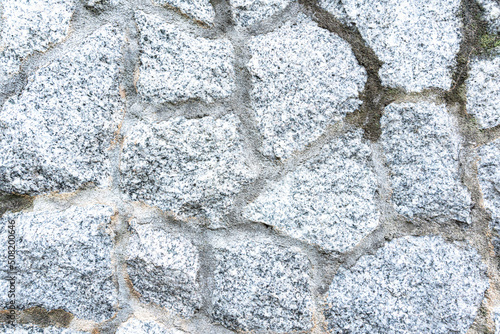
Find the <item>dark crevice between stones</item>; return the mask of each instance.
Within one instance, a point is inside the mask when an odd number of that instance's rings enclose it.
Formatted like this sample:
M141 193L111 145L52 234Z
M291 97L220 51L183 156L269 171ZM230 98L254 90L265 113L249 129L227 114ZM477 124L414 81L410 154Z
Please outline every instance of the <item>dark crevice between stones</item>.
M68 327L70 323L73 319L74 315L61 309L51 310L49 311L43 308L39 307L32 307L18 313L16 319L18 324L22 324L29 325L33 324L42 327L47 327L51 326L58 327ZM0 314L0 322L5 322L4 315L8 311L2 311Z
M32 206L33 198L29 196L25 195L10 194L6 193L0 191L0 218L6 211L17 212L26 209Z

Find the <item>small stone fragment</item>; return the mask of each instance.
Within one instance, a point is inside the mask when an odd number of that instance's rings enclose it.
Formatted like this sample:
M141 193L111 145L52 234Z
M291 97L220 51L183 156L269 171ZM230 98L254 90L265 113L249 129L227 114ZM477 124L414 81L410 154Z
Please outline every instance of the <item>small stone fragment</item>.
M465 334L473 322L488 285L488 279L486 275L486 268L476 250L444 242L441 237L406 237L393 240L377 251L375 255L366 255L360 258L353 268L348 269L340 268L330 287L327 298L328 309L325 313L330 333L358 333L362 334L387 333L434 333L438 334L459 333Z
M0 3L3 9L3 19L0 26L0 78L8 77L18 72L22 60L36 52L44 52L52 46L63 41L69 33L70 21L74 11L74 0L2 0Z
M35 325L26 325L28 324L22 325L16 323L13 327L5 324L0 324L0 331L5 334L90 334L87 332L79 331L71 329L65 328L60 328L52 326L42 328Z
M467 90L467 111L477 119L482 128L488 128L500 125L500 48L498 48L499 54L492 59L486 59L482 60L478 59L474 60L471 65L468 78L466 82Z
M250 220L262 222L273 227L287 235L318 246L327 251L345 252L354 246L379 225L379 214L375 202L377 190L376 177L373 170L370 147L367 141L363 139L361 129L334 140L323 147L319 155L305 163L279 181L273 184L244 210L244 215Z
M113 246L111 238L106 229L111 222L111 218L114 212L110 207L97 205L90 207L72 207L63 211L6 214L0 221L0 237L5 240L12 229L8 227L10 221L15 221L16 251L15 257L17 273L16 278L16 307L22 310L36 306L49 310L61 309L74 315L79 318L100 322L110 318L114 315L117 302L117 295L113 280L111 257ZM9 300L8 296L10 271L6 256L0 258L0 274L2 278L0 288L0 303L5 306Z
M295 151L303 149L322 134L328 125L340 120L348 113L353 112L361 103L358 97L367 79L366 72L357 62L348 44L338 36L318 27L312 20L301 14L295 23L289 22L279 29L267 34L253 37L249 44L252 56L248 64L253 86L251 93L253 109L258 128L264 140L262 150L265 155L286 159Z
M154 4L158 5L172 8L176 8L188 16L198 21L202 22L206 24L212 24L214 19L215 13L213 8L209 0L152 0Z
M73 191L85 184L90 182L103 187L108 185L111 172L109 157L109 149L117 129L123 106L119 93L118 78L123 40L117 29L107 24L88 38L78 47L36 71L29 79L25 89L19 96L12 96L5 102L0 113L0 191L24 194L37 194L55 191Z
M136 20L140 31L141 65L139 69L139 78L136 85L139 93L145 101L157 103L177 103L195 99L208 103L229 97L234 89L234 73L233 64L234 59L231 43L226 39L209 40L181 30L178 25L164 22L161 18L141 12L136 12Z
M306 257L292 248L288 249L270 244L258 243L251 241L245 243L218 249L216 255L217 265L214 275L215 286L212 297L213 309L213 318L228 328L239 331L271 331L277 333L289 333L297 331L307 331L312 328L312 300L310 282L311 278L310 263Z
M462 222L470 222L470 209L472 204L469 191L461 182L459 170L459 156L461 140L452 117L447 113L445 105L439 105L427 102L409 103L391 104L385 108L381 121L382 133L380 138L390 171L393 191L392 198L398 213L406 216L410 219L416 218L431 219L441 222L449 220L456 220Z
M245 27L252 25L270 17L275 14L285 9L285 7L292 1L288 0L231 0L231 4L233 7L233 18L238 26Z
M135 126L125 139L121 161L121 188L134 200L140 200L166 211L171 211L183 219L196 216L209 218L212 222L218 222L230 211L236 194L256 177L257 173L249 164L247 156L249 150L238 130L240 122L235 115L227 115L217 119L210 116L199 119L187 119L180 117L152 124L140 123Z
M116 334L178 334L183 334L184 332L178 330L173 328L170 329L163 325L157 322L153 321L147 321L139 320L135 318L131 318L121 325L119 327L116 332Z
M142 225L133 220L130 224L132 232L129 243L127 261L127 271L134 288L141 296L141 301L148 303L154 303L184 317L191 317L195 310L200 307L201 299L199 292L199 287L196 279L199 268L198 251L192 243L182 236L170 234L159 228L147 224Z
M479 5L483 8L484 12L483 13L483 18L489 23L488 28L491 33L500 33L500 2L493 0L478 0Z
M492 216L492 226L495 231L500 234L500 138L479 148L479 155L480 159L478 167L478 176L479 182L483 195L485 207L489 210Z

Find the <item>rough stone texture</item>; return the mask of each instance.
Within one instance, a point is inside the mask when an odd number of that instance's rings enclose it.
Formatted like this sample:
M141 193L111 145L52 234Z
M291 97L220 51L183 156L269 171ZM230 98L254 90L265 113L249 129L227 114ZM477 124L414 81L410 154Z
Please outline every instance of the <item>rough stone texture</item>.
M475 117L483 128L488 128L500 125L500 47L499 47L497 56L492 59L477 59L472 62L470 66L469 76L466 82L467 90L467 111Z
M375 204L377 185L372 167L370 146L362 137L362 130L357 130L332 141L323 148L318 156L308 161L286 176L280 181L273 184L244 210L246 217L254 221L263 222L292 237L317 245L327 251L345 252L379 225L379 214Z
M483 18L489 23L488 28L491 33L500 33L500 2L493 0L478 0L478 2L483 9L484 9Z
M74 9L74 0L1 0L0 4L3 8L3 20L0 24L0 81L10 76L19 71L20 67L21 61L35 52L41 52L45 51L53 45L63 41L69 32L70 22Z
M439 221L454 220L465 222L470 222L470 208L472 204L467 188L462 184L459 169L460 138L453 119L447 112L445 105L439 105L429 102L392 104L385 108L381 121L382 127L381 141L390 171L393 191L392 198L398 213L405 215L411 219L415 217Z
M326 317L332 333L465 333L476 317L478 307L488 286L488 280L483 263L474 249L463 249L451 244L446 243L439 237L406 237L391 241L373 255L366 255L359 259L355 266L349 269L341 268L333 280L328 293Z
M159 323L154 321L147 321L139 320L135 318L132 318L127 321L118 327L116 334L177 334L181 334L186 333L175 329L170 329Z
M132 234L129 241L127 262L127 271L134 288L141 296L141 301L148 303L154 303L185 317L193 316L194 311L200 306L201 297L198 291L197 274L199 269L198 252L191 242L182 236L170 234L159 228L148 225L140 225L134 219L131 223ZM139 325L133 323L134 327Z
M52 326L46 327L44 328L33 325L23 325L17 324L14 326L4 325L0 325L0 330L5 334L88 334L88 332L79 331L71 329L65 328L60 328Z
M178 9L179 11L196 20L202 22L206 24L212 24L214 19L215 13L209 0L152 0L154 4L167 7L174 8Z
M488 144L479 149L479 154L480 160L478 166L478 176L479 182L483 195L485 207L489 210L492 216L492 226L500 235L500 138Z
M83 319L94 320L100 322L113 316L117 302L116 292L112 277L111 251L113 246L111 237L105 230L110 223L114 211L109 207L98 205L90 207L72 207L64 211L6 214L0 221L0 238L7 241L7 225L9 220L15 220L17 281L16 282L16 304L19 310L37 306L49 310L61 309ZM0 262L2 280L0 286L0 303L5 306L8 301L8 283L5 279L8 275L7 257L1 257Z
M251 93L253 109L258 128L264 139L262 151L265 155L288 159L293 151L304 149L306 145L319 137L328 125L340 120L347 113L354 111L361 103L357 95L362 91L367 78L365 70L358 64L348 44L336 35L320 28L308 18L301 14L295 23L289 22L279 29L270 33L252 38L249 45L252 56L248 64L253 86Z
M430 0L423 3L419 0L389 0L374 2L370 0L342 0L344 9L351 21L355 23L362 36L384 64L379 72L383 84L392 87L398 87L410 91L421 91L426 88L435 87L448 90L451 86L451 76L455 62L456 53L458 52L461 38L459 12L460 0ZM345 19L333 0L321 2L326 10L333 8L332 14L339 15L340 20Z
M233 18L238 26L245 27L252 25L270 17L273 15L278 13L284 9L292 1L288 0L234 0L230 1L233 8Z
M494 321L495 327L495 334L500 334L500 307L497 307L493 310L492 315Z
M117 129L122 106L118 84L119 62L121 55L122 39L116 29L108 25L102 28L89 37L76 49L71 51L36 71L29 79L25 88L19 96L15 95L8 99L0 112L0 191L35 194L53 191L72 191L87 183L92 182L100 186L106 186L109 182L110 173L109 148Z
M139 78L136 85L138 91L142 98L149 102L160 103L170 102L177 103L195 99L210 103L230 96L234 88L234 76L232 46L228 39L211 40L196 36L180 29L178 25L166 23L159 17L141 12L136 12L136 20L140 31L141 63L139 70Z
M273 331L279 333L289 333L295 331L306 331L312 327L312 304L310 282L311 277L309 260L294 249L288 249L270 244L258 243L251 241L239 245L217 249L216 254L217 266L214 273L214 280L215 286L212 293L213 313L213 318L230 329L248 331Z
M256 174L246 161L247 147L238 131L239 121L235 115L228 115L217 119L210 117L189 120L181 117L153 124L139 123L126 137L123 149L121 164L121 187L134 200L142 200L163 210L173 212L181 218L186 218L195 216L206 217L215 222L220 221L224 215L228 213L234 201L234 196L247 184L255 178Z

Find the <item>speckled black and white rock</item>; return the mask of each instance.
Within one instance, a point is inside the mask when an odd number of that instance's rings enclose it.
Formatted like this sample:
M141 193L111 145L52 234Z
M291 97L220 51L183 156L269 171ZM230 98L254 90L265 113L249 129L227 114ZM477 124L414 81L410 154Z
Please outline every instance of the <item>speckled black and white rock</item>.
M18 272L16 276L16 304L19 310L37 306L50 310L61 309L74 315L79 318L100 322L113 316L118 302L116 288L113 282L111 255L113 246L111 237L106 230L115 211L109 207L97 205L90 207L72 207L63 211L51 211L27 213L7 214L0 220L0 238L7 240L9 220L15 220L16 250L16 264ZM1 257L0 262L2 279L0 286L0 304L7 305L9 282L3 279L10 277L8 272L7 257Z
M174 313L179 314L184 317L190 317L200 305L201 299L196 278L199 269L198 252L189 240L179 235L170 234L159 228L146 224L141 225L134 220L130 225L132 232L128 246L127 271L134 288L141 296L141 301L147 303L153 303L161 306Z
M136 20L140 31L141 63L139 70L139 78L136 85L139 93L143 99L149 102L160 103L170 102L175 103L198 99L207 103L226 98L230 96L234 88L233 50L230 42L226 39L211 40L196 36L180 28L178 24L168 23L159 17L141 12L136 12Z
M118 77L123 40L116 29L108 25L100 29L85 40L80 46L41 68L32 75L22 93L11 97L5 102L0 113L0 190L25 194L36 194L54 191L72 191L89 182L102 186L108 186L110 174L109 150L121 116L123 105L119 94Z
M188 16L196 20L204 23L210 25L212 24L214 19L215 13L213 8L209 0L152 0L154 4L158 5L172 8L176 8Z
M36 52L44 52L53 45L62 42L69 32L70 22L74 9L74 0L2 0L0 3L3 9L3 19L0 23L0 81L5 78L19 71L19 67L22 60Z
M451 80L456 54L459 49L461 38L461 22L459 18L460 0L430 0L423 3L419 0L390 0L374 2L370 0L342 0L344 9L351 21L355 23L361 34L368 44L375 52L383 64L379 74L384 85L402 88L408 91L421 91L426 88L435 87L448 90L451 86ZM345 19L342 11L338 10L338 6L333 6L332 14L338 15L340 20ZM330 9L331 1L323 1L324 8Z
M60 328L52 326L46 327L40 327L33 325L26 325L16 324L15 326L11 326L2 324L0 327L0 331L4 334L89 334L89 332L80 331L72 329L64 328Z
M233 18L238 26L245 27L252 25L270 17L273 15L278 13L284 9L292 1L288 0L231 0L230 2L233 7Z
M163 325L157 322L153 321L147 321L139 320L135 318L131 318L117 328L116 334L182 334L186 333L172 328L170 329Z
M246 157L249 151L238 130L240 122L235 115L227 115L217 119L210 117L189 120L181 117L152 124L140 123L135 126L130 133L126 134L121 161L121 188L134 200L144 201L165 211L170 211L182 218L197 217L205 217L214 222L219 222L223 216L229 212L235 196L242 188L256 177L256 171L250 166Z
M478 2L483 9L484 10L483 14L483 18L488 24L488 30L492 33L500 33L500 2L493 0L478 0Z
M279 29L270 33L252 38L249 43L252 56L248 64L253 84L253 88L251 92L252 104L258 128L264 139L262 150L265 155L287 159L293 151L304 149L306 145L319 137L328 125L340 120L348 113L354 111L361 103L357 95L362 91L367 78L365 70L358 64L348 44L338 36L320 28L301 13L296 23L289 22Z
M312 327L312 305L310 281L311 277L310 264L306 257L293 248L288 249L271 244L250 241L237 245L216 249L216 255L217 266L214 273L214 280L215 286L212 293L213 313L213 318L230 329L246 331L271 331L275 333L289 333L297 331L306 331Z
M486 267L475 250L446 243L439 237L405 237L391 241L373 255L362 256L351 269L340 268L330 287L327 298L327 309L325 313L330 333L416 333L461 333L465 334L474 320L488 284L488 279L485 271Z
M442 222L448 220L455 220L463 222L470 222L470 209L472 204L469 192L461 181L459 170L459 155L461 144L461 140L452 117L447 113L445 105L439 105L429 102L409 103L391 104L385 108L381 121L382 129L381 140L390 171L393 191L392 198L398 213L405 215L411 219L418 217L424 219L431 219Z
M334 140L323 147L319 155L305 163L279 181L270 185L268 189L244 210L244 214L249 219L271 225L282 233L318 246L327 251L344 252L354 246L365 236L375 229L379 223L379 214L375 202L377 187L376 178L373 170L370 147L367 141L362 138L362 130L357 130Z
M479 148L479 154L480 160L478 166L478 176L479 182L483 195L485 207L489 210L492 216L492 227L500 234L500 139L496 140Z
M472 62L470 66L469 76L466 82L467 90L466 96L467 98L467 111L475 117L483 128L488 128L500 125L500 47L499 47L497 56L490 59L477 59Z

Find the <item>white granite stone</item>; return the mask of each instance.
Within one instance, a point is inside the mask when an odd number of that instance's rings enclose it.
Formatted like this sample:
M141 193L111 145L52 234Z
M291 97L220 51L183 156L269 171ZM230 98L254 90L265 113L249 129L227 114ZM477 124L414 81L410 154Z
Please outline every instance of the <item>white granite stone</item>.
M492 226L499 234L500 230L500 139L496 140L483 146L479 150L478 177L484 200L484 204L485 206L491 214L492 218Z
M131 318L119 326L115 334L181 334L186 333L173 328L169 328L157 322L149 320L150 321L139 320L136 318Z
M273 15L278 13L286 8L286 7L292 0L231 0L230 3L233 9L233 19L238 26L245 27L250 26L263 20L269 18Z
M175 8L186 15L197 21L199 21L209 25L213 23L215 12L209 0L152 0L154 4L165 7L170 8Z

